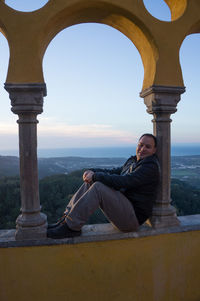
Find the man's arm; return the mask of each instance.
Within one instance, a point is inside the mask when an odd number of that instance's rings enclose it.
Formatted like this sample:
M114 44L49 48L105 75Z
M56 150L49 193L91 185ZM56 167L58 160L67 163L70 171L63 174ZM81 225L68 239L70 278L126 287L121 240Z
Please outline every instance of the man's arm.
M86 170L83 175L83 181L84 181L91 184L93 181L93 176L95 172L95 174L98 173L102 173L109 175L120 175L124 167L130 160L133 161L132 157L130 157L125 163L123 166L117 168L109 169L91 168L90 170Z
M93 168L89 169L94 172L103 172L109 174L120 174L122 170L123 167L119 167L115 168L109 169Z
M94 173L93 177L93 181L99 181L106 185L115 189L118 190L122 188L126 189L135 188L142 185L148 184L155 181L158 181L159 177L159 172L157 164L153 162L146 162L137 167L133 172L125 175L111 175L104 173L98 172Z

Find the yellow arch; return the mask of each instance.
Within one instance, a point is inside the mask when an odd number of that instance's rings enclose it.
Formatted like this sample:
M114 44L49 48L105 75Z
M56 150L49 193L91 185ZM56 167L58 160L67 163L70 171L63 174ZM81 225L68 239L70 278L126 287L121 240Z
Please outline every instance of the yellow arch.
M138 50L141 56L144 68L144 76L143 87L148 87L154 79L156 66L156 61L158 54L156 46L153 39L147 29L136 17L131 15L125 11L114 6L106 5L95 5L95 7L90 4L89 6L76 9L73 7L71 8L73 12L69 15L69 9L63 10L53 17L45 27L42 33L41 40L42 48L41 57L43 57L46 49L51 41L55 36L59 32L64 29L72 25L89 22L92 22L104 24L111 26L121 32L131 40ZM140 23L140 26L136 25ZM132 20L134 17L134 22Z
M170 10L171 14L171 20L173 21L181 17L184 13L186 9L188 2L187 4L187 0L164 0L165 2L168 6Z
M143 0L132 1L128 0L67 0L49 0L48 3L38 10L31 12L21 12L13 10L0 0L0 26L9 43L10 53L10 59L7 79L7 83L44 83L42 64L43 57L48 46L52 39L62 30L72 25L89 22L94 22L108 25L120 31L131 40L138 50L141 56L144 68L144 74L143 89L147 88L152 85L183 86L183 82L181 69L179 61L179 49L184 39L189 33L200 32L199 0L165 0L171 11L173 22L166 22L160 21L150 15L144 6Z
M4 18L7 30L7 38L10 48L10 62L8 71L7 82L17 83L40 82L44 81L43 77L42 62L45 51L52 39L62 30L72 25L89 22L99 23L109 25L120 31L130 39L137 48L141 56L144 67L144 78L143 87L148 87L154 80L156 66L156 62L158 54L154 39L145 25L139 18L128 9L119 5L115 5L102 0L94 1L86 1L80 0L79 2L71 1L59 1L57 2L50 0L47 4L37 11L26 13L16 11L0 3L3 7L4 11ZM136 3L135 10L140 11L143 7Z

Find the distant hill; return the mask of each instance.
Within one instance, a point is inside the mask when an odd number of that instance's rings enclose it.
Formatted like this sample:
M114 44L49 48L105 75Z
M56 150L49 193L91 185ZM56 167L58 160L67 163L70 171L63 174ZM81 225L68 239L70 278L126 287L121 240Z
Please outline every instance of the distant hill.
M19 158L14 156L0 156L0 177L7 176L12 176L19 175Z
M200 188L200 155L195 155L191 156L175 156L171 158L171 174L172 178L175 178L188 183L199 188Z
M76 170L86 169L93 168L115 168L122 165L125 162L126 158L96 158L74 157L69 157L40 158L38 158L39 174L39 178L41 179L45 177L60 174L68 174ZM200 188L200 155L195 155L191 156L173 156L171 159L171 173L172 177L180 180L185 181L195 186ZM12 156L0 156L0 178L7 176L19 176L19 158Z
M96 168L115 168L121 165L125 162L126 158L93 158L71 157L57 157L55 158L39 158L38 163L39 177L40 179L44 177L59 174L67 174L73 171L82 169L98 167ZM19 158L14 156L0 156L0 177L9 176L19 176Z

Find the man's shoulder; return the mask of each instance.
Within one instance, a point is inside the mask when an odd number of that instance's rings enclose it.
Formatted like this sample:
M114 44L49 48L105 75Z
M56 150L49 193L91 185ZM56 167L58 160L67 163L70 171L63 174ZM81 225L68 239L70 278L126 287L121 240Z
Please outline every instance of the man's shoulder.
M130 156L127 160L126 162L131 162L129 161L133 162L136 162L137 160L136 155L132 156Z
M146 159L148 161L158 162L158 158L156 154L153 154L153 155L146 157L144 160Z
M158 167L160 166L157 155L154 154L154 155L149 156L143 159L138 163L140 164L154 164L158 166Z

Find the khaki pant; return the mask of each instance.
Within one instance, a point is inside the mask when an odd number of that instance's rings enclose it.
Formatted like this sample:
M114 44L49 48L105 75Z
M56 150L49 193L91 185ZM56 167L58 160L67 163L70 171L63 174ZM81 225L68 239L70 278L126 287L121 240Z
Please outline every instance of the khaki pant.
M105 185L100 182L96 182L91 185L84 183L74 195L67 206L66 211L67 216L66 221L69 227L74 230L80 230L87 221L90 215L91 215L100 207L103 212L110 222L120 230L125 232L134 231L138 229L139 225L138 221L136 217L134 209L130 201L119 191L113 189Z

